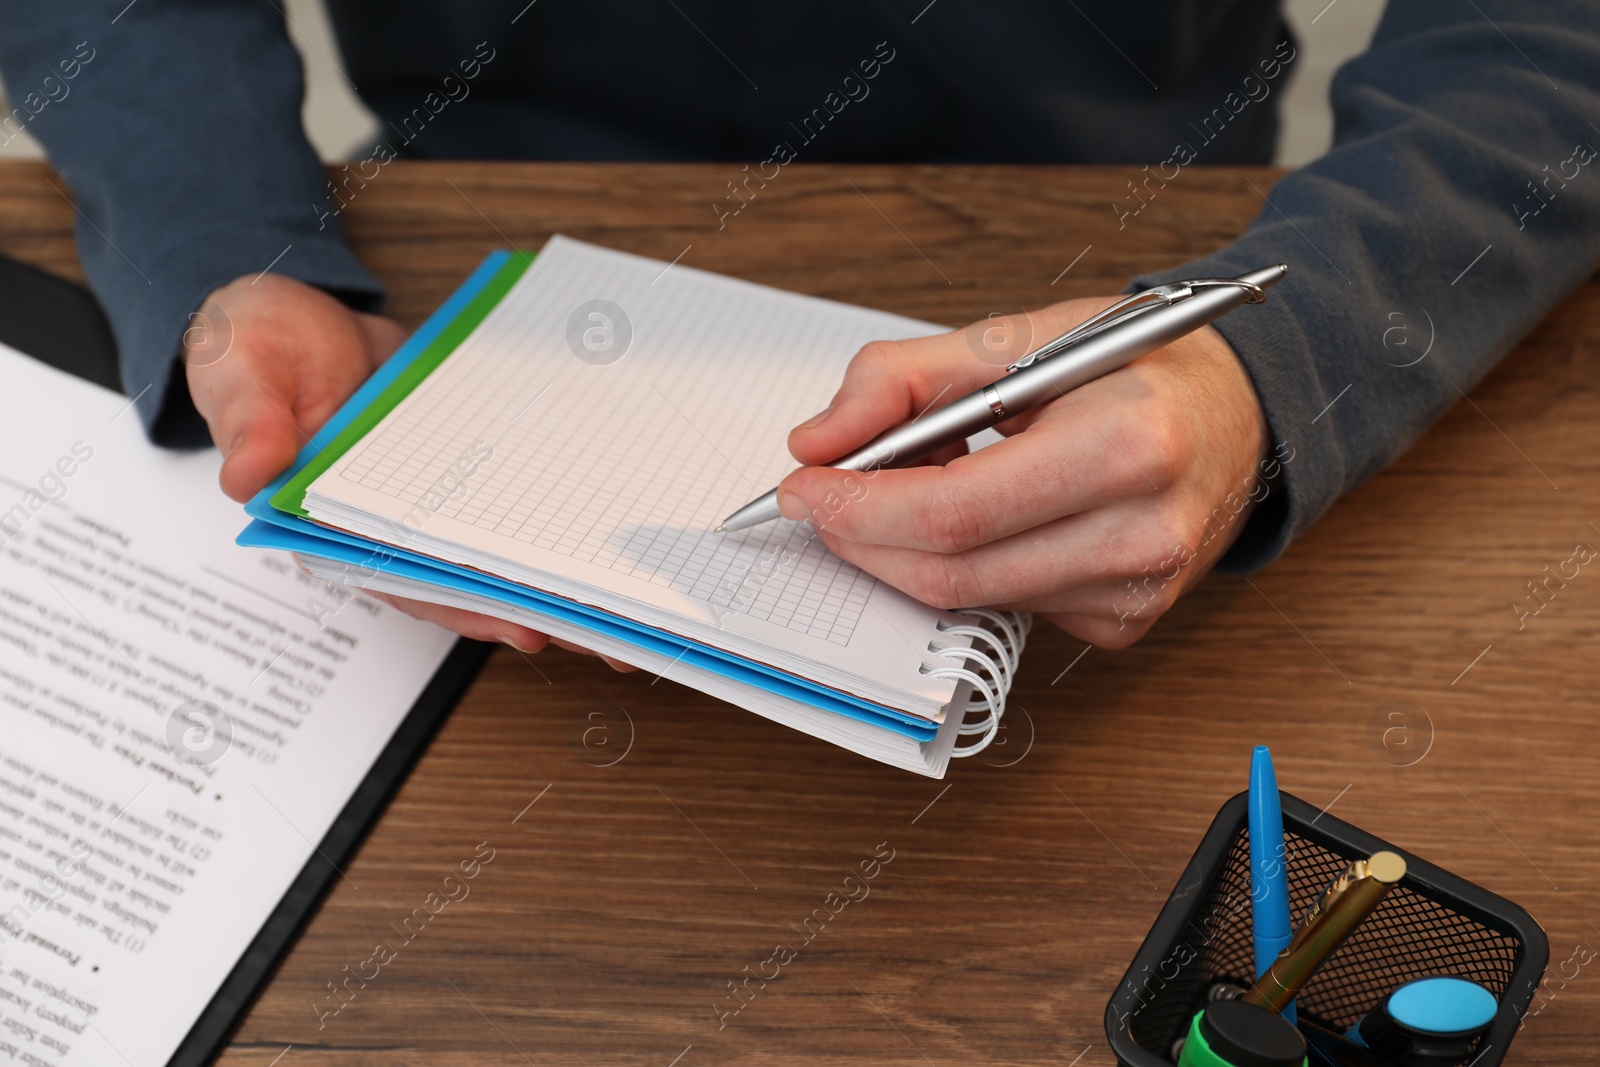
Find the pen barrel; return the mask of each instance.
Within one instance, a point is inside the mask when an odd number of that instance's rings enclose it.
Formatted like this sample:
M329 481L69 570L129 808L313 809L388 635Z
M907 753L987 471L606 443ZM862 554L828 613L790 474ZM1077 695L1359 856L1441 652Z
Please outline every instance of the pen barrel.
M1084 339L1058 355L1042 359L992 383L1007 410L1014 413L1038 406L1107 374L1202 327L1245 301L1249 293L1236 286L1196 288L1193 295L1173 304L1138 315Z
M907 466L940 449L956 443L1001 420L995 417L989 402L984 399L984 390L979 390L962 397L943 407L932 411L912 422L887 432L856 451L826 465L832 468L855 471L890 469Z
M1279 1012L1293 1000L1308 979L1376 908L1393 884L1369 877L1356 882L1330 905L1325 915L1283 952L1240 1000Z
M1250 292L1237 286L1207 286L1176 302L1104 328L1058 354L1038 360L944 406L885 433L854 452L826 465L835 469L865 471L908 466L934 452L1067 393L1197 329L1244 302ZM1241 280L1259 286L1271 285L1282 276L1282 267L1271 267L1243 276Z

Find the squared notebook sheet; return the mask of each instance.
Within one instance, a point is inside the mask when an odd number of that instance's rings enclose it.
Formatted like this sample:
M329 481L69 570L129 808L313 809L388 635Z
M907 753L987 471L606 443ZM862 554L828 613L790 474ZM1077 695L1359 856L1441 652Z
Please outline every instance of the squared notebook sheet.
M911 736L926 741L957 690L949 652L972 642L967 634L940 631L972 620L923 606L831 555L807 525L782 522L731 536L710 533L719 518L792 469L783 431L826 404L852 354L869 339L923 335L938 329L928 324L784 292L555 237L521 275L505 256L492 272L503 292L463 328L430 322L418 335L456 328L463 335L384 407L369 387L335 421L365 424L313 442L322 459L271 497L280 509L305 511L331 526L398 547L405 562L359 583L470 606L482 597L539 611L538 590L554 593L580 612L593 605L617 623L659 630L758 667L766 663L883 706L923 717ZM680 672L672 677L767 714L749 698ZM431 593L417 593L429 566L448 572ZM328 556L350 562L358 537ZM299 532L338 538L334 529L301 526ZM251 514L284 524L257 500ZM769 714L822 737L827 730ZM583 345L592 330L600 330L598 353Z
M382 424L311 488L313 506L371 506L369 495L344 492L344 482L410 507L435 488L452 465L481 441L493 448L492 471L479 471L460 498L448 500L433 513L489 534L482 542L507 559L553 570L544 552L519 553L517 542L610 570L716 608L753 617L848 649L876 581L833 555L803 526L789 522L730 537L710 533L718 518L794 466L785 453L774 460L775 428L793 424L837 383L837 355L888 329L907 337L928 328L889 316L839 315L813 302L689 271L659 277L658 265L557 239L481 327ZM595 366L575 357L559 312L586 292L612 297L639 324L629 352L614 366ZM580 315L577 332L610 333L614 345L632 331L620 321L601 326ZM629 582L617 586L649 602L652 593ZM683 610L682 597L662 596L660 603ZM775 555L780 562L765 573L760 563Z

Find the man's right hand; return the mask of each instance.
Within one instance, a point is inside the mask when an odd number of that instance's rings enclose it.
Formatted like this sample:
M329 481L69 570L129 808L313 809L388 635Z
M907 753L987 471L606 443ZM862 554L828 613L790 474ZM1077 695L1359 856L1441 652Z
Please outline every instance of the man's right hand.
M244 503L292 463L299 450L406 337L406 330L390 319L356 312L320 290L284 276L265 274L239 279L213 292L194 316L182 342L189 394L225 458L220 477L221 489L233 499ZM371 594L403 611L474 639L503 642L525 652L536 652L552 641L546 634L489 616L381 594ZM609 660L617 669L633 669Z

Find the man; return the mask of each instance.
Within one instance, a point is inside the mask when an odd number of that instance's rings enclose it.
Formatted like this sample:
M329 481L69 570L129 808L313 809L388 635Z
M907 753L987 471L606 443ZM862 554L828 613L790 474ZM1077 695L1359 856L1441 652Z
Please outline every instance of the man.
M1038 610L1076 636L1110 647L1129 644L1215 563L1248 570L1272 559L1342 493L1386 464L1600 263L1600 91L1600 6L1574 0L1410 0L1388 10L1368 52L1342 69L1332 88L1338 130L1331 152L1278 184L1247 233L1214 255L1137 282L1234 274L1284 260L1296 266L1264 306L1219 322L1004 427L1009 439L968 458L878 476L871 496L829 522L821 535L840 556L935 605L995 604ZM724 1L329 0L351 81L383 119L387 157L775 160L862 160L1129 163L1128 195L1108 208L1125 228L1188 165L1268 161L1276 133L1276 98L1299 55L1273 0L1061 5L1016 0L735 4ZM41 139L78 198L80 255L117 331L128 389L158 443L223 449L222 489L241 501L265 484L404 335L377 312L382 291L341 244L337 217L359 186L327 184L300 128L301 71L274 3L164 0L46 5L0 0L0 67L21 121ZM958 395L998 373L959 333L864 349L831 408L790 435L797 459L823 463L945 395ZM407 609L472 635L537 649L543 635L479 616L413 603ZM806 516L839 475L812 466L782 483L785 514ZM1060 303L1030 316L1034 337L1053 336L1108 301ZM229 322L227 358L210 330L188 328L195 323ZM1438 335L1421 360L1425 317ZM733 198L707 220L727 226Z

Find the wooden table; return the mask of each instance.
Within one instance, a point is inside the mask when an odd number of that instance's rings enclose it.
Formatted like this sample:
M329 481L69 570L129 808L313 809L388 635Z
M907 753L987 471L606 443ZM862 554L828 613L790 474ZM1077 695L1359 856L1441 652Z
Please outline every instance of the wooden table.
M244 1065L807 1064L1112 1064L1101 1023L1106 1001L1217 807L1245 785L1249 745L1270 743L1286 790L1526 906L1548 930L1553 966L1600 946L1600 809L1597 804L1600 578L1585 572L1520 633L1510 604L1581 540L1599 545L1600 286L1591 281L1393 467L1352 494L1277 563L1249 580L1213 576L1130 651L1097 651L1041 625L1029 647L1006 743L934 782L876 765L644 673L622 677L575 655L498 653L354 861L312 924L220 1062ZM356 251L393 290L392 312L413 326L495 245L535 248L554 232L779 286L954 324L1069 296L1116 292L1132 272L1177 263L1221 245L1256 214L1275 171L1191 168L1121 231L1112 208L1131 169L790 167L719 231L714 212L738 166L391 165L345 211ZM35 166L12 165L0 183L0 251L74 274L70 209ZM1600 1033L1600 962L1553 982L1510 1057L1518 1064L1589 1062ZM317 1002L482 841L496 851L464 901L449 906L340 1013L318 1026ZM727 983L756 968L883 841L895 856L880 877L723 1029L714 1005L731 1006ZM1410 733L1383 741L1390 704L1410 709Z

